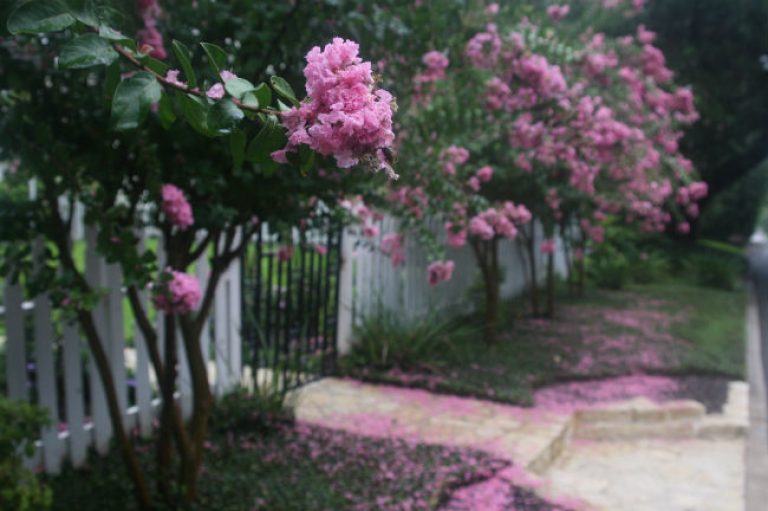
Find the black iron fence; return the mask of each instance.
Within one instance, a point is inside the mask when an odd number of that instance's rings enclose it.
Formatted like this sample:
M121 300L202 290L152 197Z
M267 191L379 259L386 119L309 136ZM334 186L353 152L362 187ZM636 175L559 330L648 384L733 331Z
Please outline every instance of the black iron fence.
M282 390L288 390L335 371L339 277L341 265L341 241L344 227L337 221L330 218L314 223L312 230L272 233L265 224L255 237L244 258L242 275L243 319L243 359L259 382L278 384Z

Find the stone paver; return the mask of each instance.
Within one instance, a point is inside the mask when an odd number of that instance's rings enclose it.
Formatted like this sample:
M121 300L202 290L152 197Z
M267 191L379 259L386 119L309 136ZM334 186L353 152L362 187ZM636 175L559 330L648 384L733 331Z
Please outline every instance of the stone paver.
M365 384L347 380L327 378L301 388L293 397L297 419L329 427L372 436L399 436L423 442L478 448L512 460L525 468L536 468L537 461L563 432L571 422L570 414L492 403L471 399L432 394L426 391Z
M579 511L743 511L744 435L748 405L747 386L739 381L730 386L729 397L722 414L705 415L703 406L693 401L654 402L641 398L599 405L587 410L524 408L459 397L439 395L420 390L366 384L350 380L328 378L301 388L291 396L297 419L328 427L371 436L398 437L416 441L482 449L513 462L512 468L477 486L481 496L486 497L489 489L508 488L510 483L530 488L555 501L571 503L565 507Z
M739 439L714 441L698 440L677 441L653 439L645 439L632 442L574 442L546 473L547 493L551 495L576 495L592 504L597 511L744 511L742 484L744 473L743 441Z

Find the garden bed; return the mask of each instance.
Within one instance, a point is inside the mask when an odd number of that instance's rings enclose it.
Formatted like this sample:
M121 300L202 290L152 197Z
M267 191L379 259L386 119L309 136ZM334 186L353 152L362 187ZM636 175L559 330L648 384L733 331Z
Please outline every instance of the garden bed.
M488 347L478 335L453 337L450 349L435 350L427 363L385 369L341 363L345 375L377 383L394 384L523 405L533 405L540 388L573 383L574 391L587 401L598 401L604 398L623 398L653 393L647 397L663 399L691 398L705 403L710 411L717 411L724 402L728 380L744 378L744 350L743 333L745 298L743 291L725 291L672 282L663 284L637 285L622 291L589 290L584 298L564 297L554 319L521 318L503 332L497 345ZM638 380L617 390L624 383L618 378L628 376L668 377L673 383L655 393L656 388L644 389L644 381ZM583 382L581 388L573 382Z
M375 439L304 424L284 423L267 432L221 432L213 434L207 448L205 467L200 482L200 500L191 509L226 511L288 510L430 510L439 508L455 489L486 480L507 466L507 462L478 451L408 443L402 440ZM100 511L106 509L131 509L132 498L131 489L117 452L113 451L107 458L93 458L86 469L65 471L61 476L46 479L54 494L54 510ZM147 445L139 448L149 466L152 453ZM533 510L547 508L525 507Z

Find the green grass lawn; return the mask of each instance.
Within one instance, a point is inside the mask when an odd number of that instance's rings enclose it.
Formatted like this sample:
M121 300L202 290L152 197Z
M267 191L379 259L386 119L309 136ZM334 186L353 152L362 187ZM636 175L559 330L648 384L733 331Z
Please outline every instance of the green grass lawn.
M549 383L642 373L665 374L708 374L744 379L744 332L746 300L744 290L726 291L695 286L681 282L670 281L651 285L634 285L621 291L588 290L583 298L561 296L555 318L550 320L523 318L513 319L523 307L518 303L502 305L505 327L497 345L489 346L483 341L478 328L472 333L452 337L449 349L434 350L429 357L409 366L382 369L342 360L341 366L346 374L373 381L422 387L438 391L530 405L535 388Z

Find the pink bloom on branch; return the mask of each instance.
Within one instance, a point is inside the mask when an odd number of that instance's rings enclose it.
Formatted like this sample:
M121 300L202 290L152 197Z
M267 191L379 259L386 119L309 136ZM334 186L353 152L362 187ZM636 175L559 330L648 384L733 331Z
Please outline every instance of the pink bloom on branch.
M490 240L494 237L495 233L493 228L484 218L477 216L470 220L469 229L470 234L484 240Z
M292 245L281 245L278 250L277 257L279 262L286 262L292 259L294 250Z
M679 222L677 226L677 231L682 234L688 234L690 231L690 224L687 222Z
M304 144L323 156L333 156L340 167L349 168L363 160L371 166L380 169L384 169L391 178L397 177L390 165L385 151L391 148L395 138L392 129L392 113L394 98L385 90L375 88L370 62L364 61L358 56L359 47L357 43L334 37L333 42L323 48L315 47L306 55L307 63L304 72L308 97L299 107L295 107L282 115L282 122L288 132L288 144L285 151L295 151L299 145Z
M364 236L370 238L374 238L378 237L380 231L378 226L374 224L365 224L363 227L362 232Z
M570 7L567 5L552 5L547 8L547 13L550 18L555 22L562 20L570 11Z
M490 16L492 16L496 15L499 11L499 4L494 2L494 3L489 4L485 9L485 13Z
M177 227L182 231L187 229L194 223L194 219L192 209L183 192L178 188L171 184L163 184L161 191L162 200L161 209L168 222Z
M381 251L391 259L392 265L396 267L405 262L405 258L403 244L403 239L402 235L395 233L388 233L382 237L382 240L380 246Z
M222 83L217 83L210 87L206 93L207 97L214 100L218 100L222 99L225 95L225 89Z
M556 245L554 240L550 239L546 239L541 242L540 249L541 253L546 254L553 254L555 251Z
M167 270L165 274L170 274L170 280L160 285L154 298L154 303L157 309L169 314L186 314L192 311L199 303L202 295L199 283L196 277L187 274L179 271Z
M227 70L224 70L220 72L220 78L224 81L232 80L238 78L237 75Z
M165 78L165 80L174 85L184 87L188 84L178 79L180 71L176 69L172 69L167 71Z
M441 282L446 281L451 279L454 268L454 262L450 260L446 261L436 261L430 264L427 269L429 285L433 287Z
M447 240L448 244L455 248L463 247L466 243L467 233L466 229L458 225L456 225L451 222L446 222L444 226L446 232Z
M493 175L493 168L489 166L484 166L476 171L476 176L481 182L486 183L490 181Z
M467 184L470 189L478 193L481 187L480 180L475 176L473 176L468 179Z

